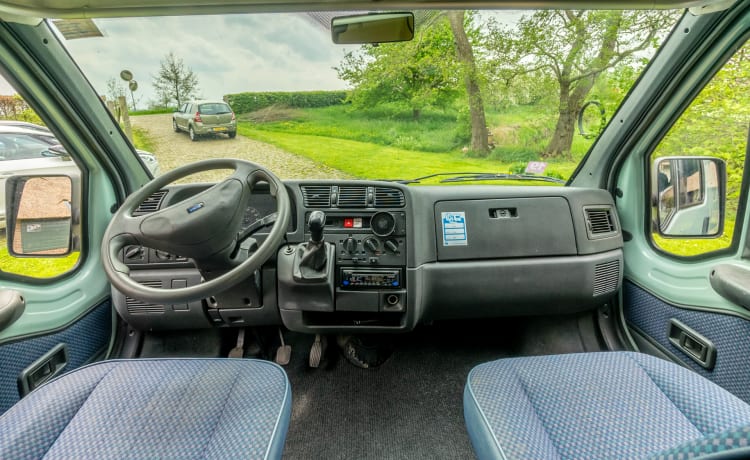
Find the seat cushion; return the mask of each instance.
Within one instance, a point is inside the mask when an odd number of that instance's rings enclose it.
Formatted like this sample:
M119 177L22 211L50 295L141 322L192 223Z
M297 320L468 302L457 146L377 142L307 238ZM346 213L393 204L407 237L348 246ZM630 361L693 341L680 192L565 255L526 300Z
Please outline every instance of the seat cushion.
M0 417L0 458L280 458L290 418L291 398L287 376L279 366L267 361L235 359L145 359L102 362L75 370L38 388Z
M607 352L505 359L479 365L470 372L464 394L464 412L470 438L479 458L535 459L558 458L645 458L682 444L750 423L750 406L708 380L678 365L643 354L626 352Z

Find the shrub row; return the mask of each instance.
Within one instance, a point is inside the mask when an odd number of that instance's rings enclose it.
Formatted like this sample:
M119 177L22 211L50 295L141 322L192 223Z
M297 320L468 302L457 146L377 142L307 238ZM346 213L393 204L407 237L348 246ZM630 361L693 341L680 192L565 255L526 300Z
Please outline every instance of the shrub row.
M347 98L347 91L309 91L307 92L249 92L225 95L224 99L232 108L237 113L246 113L251 112L275 105L282 105L295 108L312 108L325 107L340 104Z

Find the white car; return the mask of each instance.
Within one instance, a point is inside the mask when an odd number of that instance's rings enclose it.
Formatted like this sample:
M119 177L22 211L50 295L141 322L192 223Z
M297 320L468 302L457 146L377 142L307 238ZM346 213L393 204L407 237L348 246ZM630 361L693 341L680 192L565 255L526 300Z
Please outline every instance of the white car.
M79 170L77 166L57 139L49 130L9 125L0 123L0 229L4 229L6 224L5 205L5 180L13 175L32 174L60 174L69 175ZM149 152L137 150L138 154L154 177L160 174L159 164L155 156Z

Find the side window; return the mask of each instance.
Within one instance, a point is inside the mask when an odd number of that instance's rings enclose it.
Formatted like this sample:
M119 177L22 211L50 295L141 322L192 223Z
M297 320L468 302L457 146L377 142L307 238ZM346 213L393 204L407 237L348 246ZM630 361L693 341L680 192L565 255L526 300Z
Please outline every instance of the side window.
M709 253L730 247L734 236L747 147L750 118L750 93L746 90L750 84L750 44L746 43L724 65L698 95L673 126L651 155L649 163L652 171L657 168L653 177L655 200L651 218L655 225L652 237L655 246L666 253L679 256L695 256ZM668 237L667 227L701 228L702 222L694 218L699 208L718 207L717 195L723 191L725 198L724 230L713 238ZM717 183L725 172L716 170L718 164L708 161L690 158L671 161L665 157L712 157L724 160L726 167L726 187L724 191ZM702 227L719 231L720 225L708 225L709 216Z
M80 181L80 169L55 136L21 97L16 94L0 95L0 272L40 279L57 277L73 269L79 260L80 253L72 236L74 226L79 225Z

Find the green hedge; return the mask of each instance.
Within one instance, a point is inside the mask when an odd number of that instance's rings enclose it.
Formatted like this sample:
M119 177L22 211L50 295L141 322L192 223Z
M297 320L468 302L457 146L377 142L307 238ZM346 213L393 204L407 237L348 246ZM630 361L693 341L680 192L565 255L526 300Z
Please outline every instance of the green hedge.
M246 113L256 111L274 105L281 105L294 108L314 108L331 106L343 103L347 96L347 91L311 91L307 92L249 92L225 95L224 99L232 108L237 113Z

